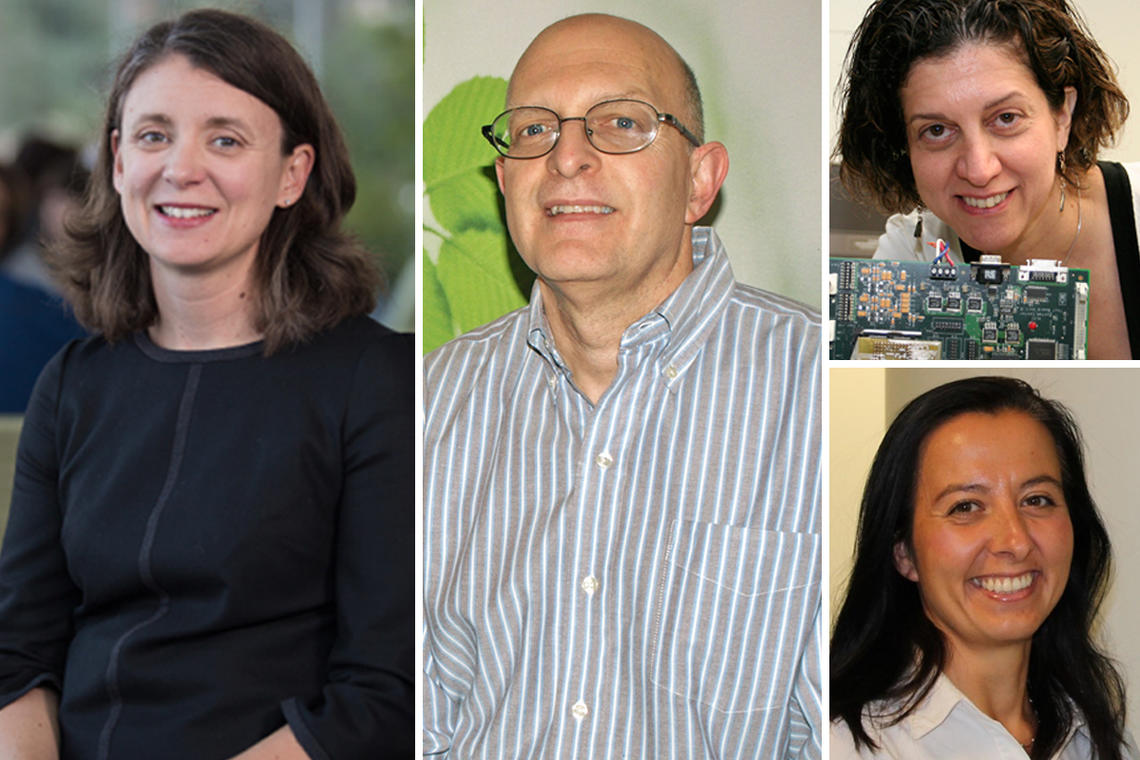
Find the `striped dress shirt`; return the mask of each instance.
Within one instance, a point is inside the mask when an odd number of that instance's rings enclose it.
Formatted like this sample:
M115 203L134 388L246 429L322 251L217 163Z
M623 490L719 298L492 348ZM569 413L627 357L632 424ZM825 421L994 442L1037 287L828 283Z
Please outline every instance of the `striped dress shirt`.
M818 315L797 303L735 283L723 246L710 228L693 230L694 270L669 298L622 333L616 377L594 406L578 391L551 338L537 286L529 305L442 346L425 360L425 754L455 758L819 758L823 723L821 702L820 333Z

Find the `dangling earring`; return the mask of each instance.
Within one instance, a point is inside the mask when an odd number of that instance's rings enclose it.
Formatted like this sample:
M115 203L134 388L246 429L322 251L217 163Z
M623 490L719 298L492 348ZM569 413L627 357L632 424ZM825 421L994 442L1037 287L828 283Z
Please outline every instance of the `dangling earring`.
M1059 210L1059 213L1063 213L1066 197L1066 185L1067 183L1064 175L1065 169L1065 164L1064 151L1058 153L1058 173L1060 178L1061 186Z

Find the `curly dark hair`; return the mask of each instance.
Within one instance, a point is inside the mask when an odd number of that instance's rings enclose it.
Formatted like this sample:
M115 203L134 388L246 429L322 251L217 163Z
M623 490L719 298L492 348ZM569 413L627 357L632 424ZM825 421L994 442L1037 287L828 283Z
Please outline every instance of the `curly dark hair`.
M1031 71L1053 110L1062 107L1067 86L1078 92L1067 146L1064 152L1064 171L1058 170L1064 181L1076 187L1082 174L1095 163L1099 149L1110 145L1129 114L1128 101L1117 83L1112 63L1092 38L1077 11L1064 0L876 0L868 10L855 33L846 54L841 89L842 117L835 155L841 159L840 180L855 197L869 198L887 213L906 213L921 204L911 166L900 98L900 90L916 60L947 55L964 42L1013 45Z
M866 709L882 699L889 703L887 714L875 716L891 725L904 719L924 698L943 669L947 655L944 638L924 612L917 586L897 572L893 557L894 545L912 539L914 496L923 444L933 432L951 419L967 413L1023 412L1044 425L1054 442L1061 469L1062 487L1073 530L1073 552L1068 581L1056 606L1033 636L1028 673L1028 693L1038 717L1038 728L1030 755L1035 760L1052 757L1081 717L1085 720L1097 760L1119 760L1124 736L1125 696L1123 682L1111 661L1097 646L1091 633L1111 575L1111 545L1086 481L1081 436L1072 417L1062 404L1042 397L1026 382L1006 377L973 377L941 385L912 400L892 422L876 453L862 497L854 562L846 595L836 620L830 647L830 717L847 723L857 745L875 747L862 722Z
M355 199L356 185L341 132L312 72L287 40L264 24L242 15L205 8L153 26L135 42L119 64L107 103L97 159L85 196L83 209L68 221L66 239L53 251L52 263L80 322L112 341L153 324L158 316L147 256L128 230L113 183L112 135L120 126L124 99L140 74L173 54L185 56L191 64L254 96L277 112L283 131L282 155L289 155L297 145L310 144L315 152L315 162L302 195L291 206L275 209L260 241L253 274L255 286L254 327L263 334L266 355L353 316L371 311L381 279L368 253L339 227Z

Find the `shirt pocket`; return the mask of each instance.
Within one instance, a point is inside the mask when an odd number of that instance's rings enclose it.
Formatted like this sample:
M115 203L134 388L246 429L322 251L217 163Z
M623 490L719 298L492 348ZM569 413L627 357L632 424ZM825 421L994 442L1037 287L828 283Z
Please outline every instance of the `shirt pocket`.
M672 520L664 564L654 598L653 638L649 657L650 681L662 690L726 713L749 712L782 707L787 701L820 594L820 536L816 534L769 531L718 524Z

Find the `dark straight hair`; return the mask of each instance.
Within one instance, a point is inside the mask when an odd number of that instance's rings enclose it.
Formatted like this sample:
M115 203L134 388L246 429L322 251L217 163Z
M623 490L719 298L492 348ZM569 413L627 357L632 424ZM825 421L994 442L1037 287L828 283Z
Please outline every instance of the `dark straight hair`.
M81 322L112 340L152 325L158 315L146 255L127 228L113 183L112 133L120 127L124 100L138 75L172 55L183 55L195 66L264 102L277 113L283 128L282 155L288 155L297 145L310 144L315 151L315 162L302 195L287 208L276 208L260 240L254 271L254 327L264 335L267 354L373 308L380 277L366 251L339 227L355 199L356 185L341 132L312 72L287 40L264 24L242 15L205 8L153 26L136 41L119 64L106 107L97 159L82 211L69 221L67 239L54 251L53 264Z
M946 663L946 650L942 635L924 613L917 586L897 572L893 556L895 544L912 539L915 488L923 445L932 432L948 421L964 413L1022 412L1043 424L1053 439L1061 469L1062 486L1073 529L1073 557L1067 584L1055 608L1032 638L1027 689L1038 718L1038 729L1030 754L1033 759L1053 757L1079 718L1085 719L1097 760L1119 760L1124 733L1125 700L1123 683L1113 664L1092 639L1092 629L1110 578L1111 546L1086 482L1080 433L1069 412L1060 403L1043 398L1027 382L1005 377L975 377L944 384L917 397L900 412L885 434L874 459L862 497L853 566L846 595L833 630L830 649L830 717L847 723L857 746L876 747L863 724L863 717L890 726L904 719L927 694Z

